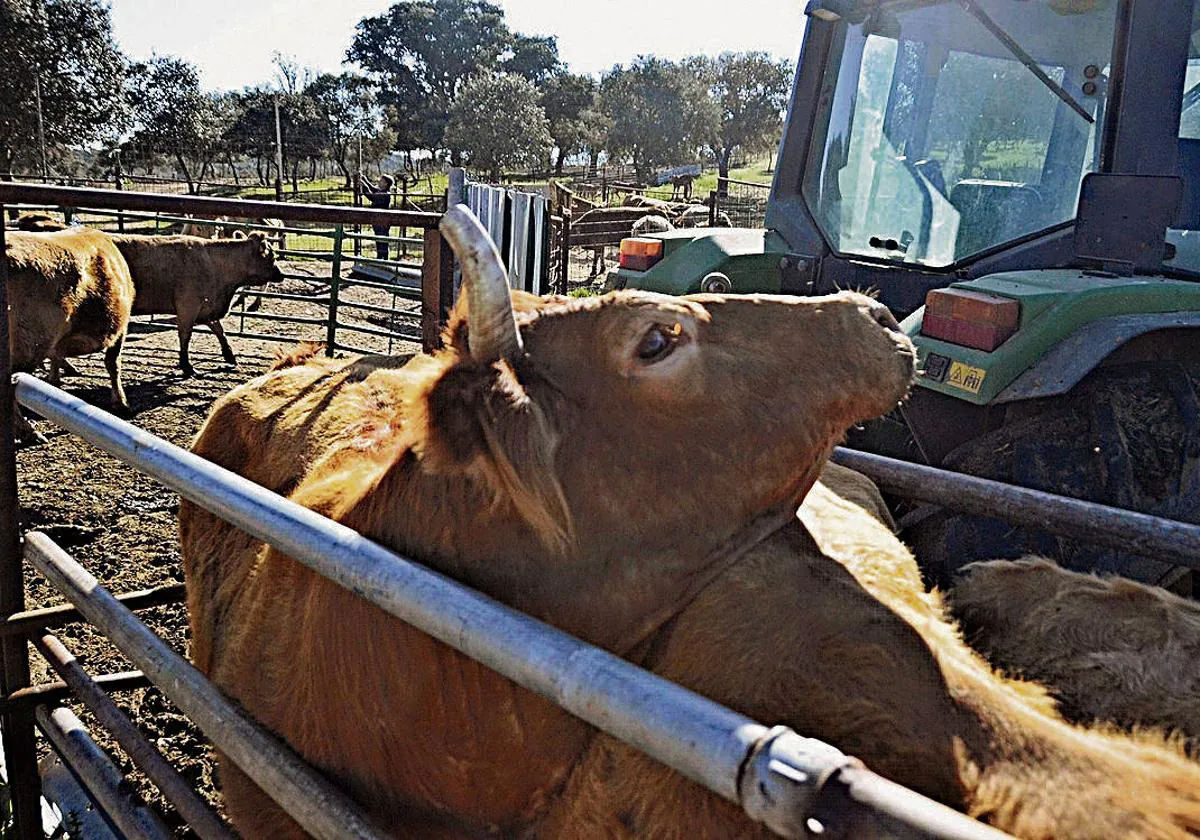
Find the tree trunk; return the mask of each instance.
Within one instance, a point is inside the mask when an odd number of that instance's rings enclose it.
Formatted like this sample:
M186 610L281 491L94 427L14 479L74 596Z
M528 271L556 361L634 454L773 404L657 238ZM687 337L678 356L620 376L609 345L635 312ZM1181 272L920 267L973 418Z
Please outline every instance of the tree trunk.
M644 184L648 183L648 177L644 160L640 150L635 149L633 153L633 162L636 178L639 184Z
M240 181L236 166L233 159L232 152L227 150L226 156L227 162L235 185L240 187Z
M258 176L259 185L264 187L267 186L267 179L263 169L263 160L260 154L255 159L257 176Z
M291 181L293 194L295 195L299 193L298 184L298 174L299 160L292 160L291 177Z
M719 179L728 179L729 175L729 165L733 147L728 146L721 148L718 152L718 190L723 196L728 194L728 183Z
M462 167L462 153L458 150L451 150L450 157L451 166L456 167Z
M310 157L310 168L309 181L316 181L316 175L317 159L314 157Z
M350 190L354 188L352 173L349 170L345 163L341 158L337 158L335 161L345 180L345 189Z
M176 161L180 171L183 175L188 185L188 192L193 195L197 194L197 190L182 154L178 150L175 154Z
M560 146L557 150L556 158L554 164L554 174L559 177L562 177L565 157L565 152Z

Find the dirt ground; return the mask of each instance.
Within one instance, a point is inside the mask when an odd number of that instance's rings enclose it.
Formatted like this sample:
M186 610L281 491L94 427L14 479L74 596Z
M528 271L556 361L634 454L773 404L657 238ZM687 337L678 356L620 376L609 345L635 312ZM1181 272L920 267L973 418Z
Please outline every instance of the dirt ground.
M176 531L177 495L46 421L34 420L49 442L18 451L18 477L21 506L26 527L47 531L112 592L119 593L183 582ZM134 413L131 422L175 444L186 447L202 423L214 399L265 370L282 344L230 337L240 365L232 369L222 361L215 339L207 332L196 332L191 343L191 358L200 376L183 380L177 366L177 339L174 331L148 331L134 327L124 350L125 387ZM184 776L218 807L220 799L208 742L156 688L115 694L117 701ZM55 633L92 674L112 673L134 668L104 639L84 625L71 625ZM148 800L159 806L179 838L193 836L117 748L78 704L69 703ZM64 389L96 405L107 406L107 380L100 355L75 360L81 376L64 378ZM141 617L180 654L187 655L187 620L182 605L143 610ZM62 603L63 599L36 573L28 572L27 603L30 608ZM54 680L45 663L34 652L34 683ZM419 347L395 342L394 352L412 352ZM227 331L237 327L233 314L224 320ZM284 324L272 324L276 335Z

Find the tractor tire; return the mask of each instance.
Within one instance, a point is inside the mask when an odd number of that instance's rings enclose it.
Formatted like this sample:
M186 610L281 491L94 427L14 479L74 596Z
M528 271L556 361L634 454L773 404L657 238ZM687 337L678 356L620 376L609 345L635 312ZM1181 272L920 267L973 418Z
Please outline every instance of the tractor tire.
M953 450L942 462L946 469L1185 522L1200 523L1200 363L1159 361L1098 368L1065 396L1012 406L1004 425ZM913 547L930 582L949 587L958 568L975 560L1013 558L1034 554L1049 557L1068 569L1116 574L1192 596L1195 573L1167 563L1013 525L1005 521L940 510L932 516L916 517L902 535Z

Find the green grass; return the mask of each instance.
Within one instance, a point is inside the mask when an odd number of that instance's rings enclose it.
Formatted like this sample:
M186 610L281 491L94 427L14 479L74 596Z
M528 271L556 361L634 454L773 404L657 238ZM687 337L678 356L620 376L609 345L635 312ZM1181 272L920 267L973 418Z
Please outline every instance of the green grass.
M753 162L746 167L731 169L729 175L731 179L770 185L775 171L767 168L769 163L767 157ZM704 197L711 191L716 191L718 174L716 169L706 171L693 182L692 190L693 196Z

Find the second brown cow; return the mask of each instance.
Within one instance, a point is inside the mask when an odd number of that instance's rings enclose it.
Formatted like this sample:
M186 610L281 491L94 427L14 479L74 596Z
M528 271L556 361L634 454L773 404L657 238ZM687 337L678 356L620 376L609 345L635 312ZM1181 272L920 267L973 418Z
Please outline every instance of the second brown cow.
M244 238L210 239L180 235L168 236L110 235L128 263L136 289L133 315L172 314L176 316L180 344L179 363L185 377L196 374L187 353L193 328L197 323L209 326L217 339L226 362L236 365L236 358L219 322L229 311L234 296L241 287L279 281L284 277L276 265L274 251L263 233L255 232Z

